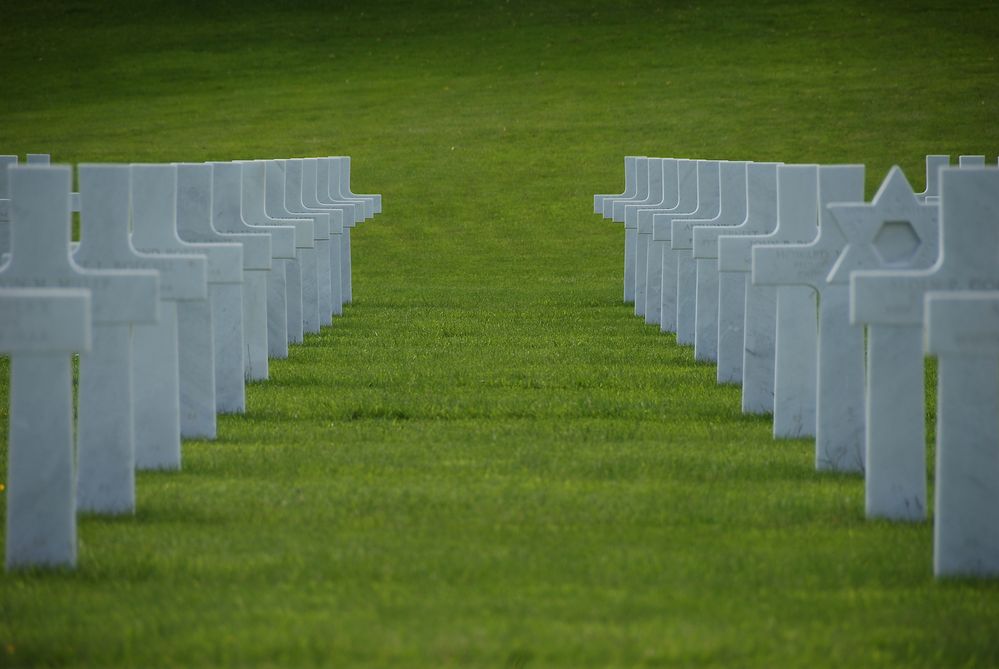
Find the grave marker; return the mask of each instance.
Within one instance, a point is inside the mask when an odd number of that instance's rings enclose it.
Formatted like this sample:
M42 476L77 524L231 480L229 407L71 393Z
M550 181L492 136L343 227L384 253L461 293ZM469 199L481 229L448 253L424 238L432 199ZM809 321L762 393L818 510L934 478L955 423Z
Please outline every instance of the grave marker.
M867 516L903 520L923 520L926 514L926 496L923 349L922 331L920 327L902 327L873 321L867 323L867 339L864 459L866 510ZM830 272L830 280L848 288L850 273L857 270L929 268L937 259L939 247L938 206L921 203L897 165L891 170L870 204L834 205L829 208L833 220L849 243Z
M663 240L663 261L662 310L667 309L670 304L675 305L675 316L677 343L691 345L695 344L696 284L696 265L687 240L681 239L678 246L673 246L673 231L683 232L682 224L692 221L712 220L719 215L721 203L721 167L725 161L707 161L705 165L706 171L706 183L701 179L702 173L698 177L698 208L687 217L678 219L669 216L657 217L658 223L654 227L653 240ZM666 272L670 265L675 266L675 271Z
M920 193L915 195L923 202L928 198L936 198L939 194L939 168L949 166L950 160L949 155L936 155L932 154L925 157L925 189Z
M981 577L999 577L999 477L995 476L999 468L999 291L976 292L931 292L926 295L927 350L938 357L937 427L934 541L934 574L938 577L964 576ZM993 228L999 219L999 202L995 197L996 182L993 178L985 201L963 203L957 207L948 207L945 215L957 212L991 221ZM978 189L986 180L969 179L965 184L945 183L945 202L951 197L977 198L984 193Z
M289 322L289 305L294 304L294 312L301 315L301 286L298 248L314 248L313 222L301 219L276 219L267 215L264 203L266 186L265 181L265 164L261 161L241 161L242 171L242 215L248 225L272 231L291 230L291 246L289 250L286 235L273 236L272 272L269 276L267 309L268 321L268 348L270 357L284 359L288 357L288 346L291 340L288 330Z
M697 186L698 180L697 161L681 159L676 161L677 173L677 189L678 193L675 207L668 209L645 209L638 212L636 251L636 262L635 315L646 316L647 306L653 306L658 313L652 315L652 322L659 323L662 331L675 331L675 314L661 314L662 300L662 263L653 263L650 269L649 259L661 258L665 242L652 240L655 216L662 215L688 213L696 208L698 199ZM650 299L649 291L655 291L656 298Z
M671 237L671 244L674 250L688 250L693 255L694 228L710 227L729 231L745 221L747 213L747 161L722 161L720 168L720 191L719 214L711 219L695 219L675 221ZM718 276L717 251L715 257L710 259L694 258L695 286L693 290L695 331L694 342L696 360L717 361L718 311Z
M721 260L721 237L726 236L739 236L763 234L771 231L776 224L777 210L777 163L750 163L747 167L747 215L743 222L731 228L694 227L694 258L712 261L718 268L718 344L717 379L719 383L742 384L745 328L745 309L749 290L757 291L750 286L748 273L741 270L730 269ZM729 256L738 249L728 250ZM742 242L733 242L738 246Z
M302 311L297 314L293 312L296 305L289 305L289 336L293 342L300 341L304 332L318 332L320 327L319 260L319 242L323 239L329 240L330 215L325 213L317 214L294 214L286 207L287 175L285 160L266 160L265 165L266 178L265 209L268 215L274 218L291 219L296 218L311 221L313 225L313 248L300 248L299 253L301 275L300 280L302 288Z
M10 355L8 454L6 497L5 565L7 570L36 566L76 566L76 522L73 461L72 353L89 351L91 343L91 297L89 289L3 287L4 275L0 273L0 352ZM18 191L30 197L33 184L22 182ZM21 201L22 215L32 213L33 205Z
M181 404L176 396L163 401L157 393L162 381L158 374L134 374L136 366L147 368L148 360L136 360L137 355L155 355L158 361L173 356L172 351L177 347L176 314L178 302L204 301L207 297L205 260L198 256L139 254L130 241L130 173L128 165L83 165L78 170L81 198L80 226L81 241L72 258L80 267L96 270L155 270L159 277L159 295L149 294L146 299L158 302L159 322L131 327L127 324L94 324L94 344L91 353L80 357L77 442L77 505L80 510L102 513L131 513L135 507L134 478L135 465L180 468ZM215 437L214 394L208 404L191 417L200 436ZM157 448L149 444L165 444L163 452L151 462L147 456ZM137 403L136 398L152 398L152 404ZM152 332L153 341L139 341ZM160 412L153 423L150 412ZM166 353L160 349L161 344L172 352ZM162 428L163 434L149 433ZM138 461L137 452L144 454Z
M227 240L242 242L244 249L243 319L246 373L247 380L266 380L269 375L268 350L268 287L272 265L272 238L270 233L247 225L241 216L242 196L242 168L236 163L209 163L212 175L212 201L211 229Z
M634 194L627 197L604 198L602 202L603 212L603 216L614 221L621 222L615 216L615 203L620 202L631 203L642 200L647 197L649 178L649 171L648 158L644 156L636 157L636 172L637 176L636 181L637 186Z
M334 276L334 250L340 251L342 235L349 234L349 228L344 227L345 213L344 208L333 208L320 212L307 208L303 203L303 167L301 159L288 159L283 161L285 165L285 208L293 214L306 215L324 213L329 216L329 229L325 239L321 238L316 240L319 311L319 325L328 325L332 323L333 303L333 281L335 276L338 288L336 292L342 296L340 262L341 256L339 252L335 255L337 263L336 272Z
M757 246L753 250L753 281L757 284L778 286L778 304L777 387L775 392L774 437L816 436L816 468L842 471L862 471L864 372L863 329L850 324L848 310L848 288L845 283L827 283L827 276L847 241L832 221L826 205L832 202L863 201L864 169L862 165L837 165L818 167L817 212L819 225L815 239L806 244L791 244L780 247ZM808 293L802 293L801 323L791 324L782 308L785 288L791 286L807 287ZM796 378L792 370L803 361L787 360L784 348L801 346L801 354L818 361L808 366L808 379ZM817 340L815 326L815 293L819 296Z
M351 194L349 188L349 159L326 158L317 160L316 167L317 200L323 205L334 205L353 204L355 209L354 224L361 223L368 217L381 210L381 195L359 196ZM341 299L343 304L352 303L352 271L349 230L345 230L346 234L341 234L340 260L341 282ZM344 178L348 185L341 185Z
M338 178L330 183L330 195L335 200L344 200L359 199L365 201L367 206L365 218L370 218L377 214L382 212L382 199L381 194L355 194L351 191L350 182L350 176L351 156L339 156L337 157L330 157L326 159L333 167Z
M654 209L671 209L677 206L679 194L678 187L678 160L668 158L660 160L659 169L654 169L649 173L650 185L650 195L645 204L630 204L625 207L625 277L624 282L625 302L635 303L638 232L639 212Z
M780 165L776 167L774 220L768 225L770 232L753 235L726 235L719 238L720 268L722 272L741 272L746 274L744 317L742 406L743 413L772 413L774 409L775 370L777 311L777 291L774 287L751 284L748 280L751 269L751 254L753 246L777 241L794 242L804 235L814 236L814 229L809 233L802 221L801 211L807 208L807 196L815 191L817 166L796 166ZM782 231L780 227L781 215L785 210L798 212ZM796 189L806 194L803 200Z
M358 200L336 202L320 200L321 185L325 190L325 183L320 180L320 164L324 162L318 158L303 159L302 203L307 210L318 211L341 209L344 213L343 230L336 243L331 243L331 267L333 315L341 315L343 311L345 289L349 289L352 284L350 257L350 230L363 220L364 203ZM331 229L331 238L335 236Z
M924 519L926 509L923 378L921 336L924 314L924 295L930 291L991 290L999 287L999 266L994 249L999 248L999 219L986 217L999 194L999 170L992 168L942 168L937 260L928 269L849 271L874 256L882 267L886 264L927 264L933 256L932 247L923 240L932 233L932 207L912 203L907 183L896 185L880 210L887 210L884 229L895 238L890 246L878 237L850 241L856 251L852 257L845 256L836 270L842 274L850 271L851 317L855 322L868 324L868 388L871 395L867 455L868 466L867 505L868 515L911 520ZM850 212L875 217L874 212Z
M216 232L211 225L211 204L212 174L210 166L202 164L177 164L156 172L160 182L155 188L160 192L171 192L174 205L163 205L175 211L175 236L183 241L183 248L205 255L208 260L209 308L207 312L185 313L184 307L179 311L180 335L192 339L180 348L181 383L199 388L206 387L208 374L203 351L211 350L217 411L221 413L242 413L245 409L245 375L243 317L244 248L242 244ZM172 224L166 219L161 226L167 228Z
M215 390L212 377L211 320L181 321L185 308L201 313L210 310L204 299L188 300L163 300L159 324L135 327L133 342L133 384L136 431L136 468L143 469L181 469L181 438L184 434L206 432L212 420L207 414L216 412L218 394ZM132 228L131 243L138 252L180 263L183 258L202 260L204 256L178 238L175 225L175 171L171 165L132 164L129 168L131 188ZM201 273L199 282L208 278Z

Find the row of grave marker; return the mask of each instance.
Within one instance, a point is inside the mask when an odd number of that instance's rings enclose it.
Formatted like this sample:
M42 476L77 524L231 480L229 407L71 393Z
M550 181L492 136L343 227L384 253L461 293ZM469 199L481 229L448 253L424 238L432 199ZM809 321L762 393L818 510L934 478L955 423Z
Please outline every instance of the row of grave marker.
M302 342L304 332L317 332L351 301L350 228L381 211L380 195L355 195L349 191L349 158L334 158L167 164L78 165L79 193L71 193L71 167L49 165L48 155L34 154L23 167L13 155L0 158L0 352L10 353L10 408L5 567L76 565L76 511L116 515L135 511L135 469L180 469L182 437L216 438L216 414L245 411L245 381L268 378L268 357L287 358L289 344ZM79 352L78 415L74 439L71 355ZM80 243L71 243L71 209L80 212Z
M625 157L625 192L594 197L594 211L625 225L625 301L635 303L635 313L694 348L695 359L717 363L717 382L741 384L743 413L772 414L774 438L815 437L817 469L864 474L867 517L904 521L924 521L927 515L925 449L924 351L938 358L936 478L935 482L934 571L937 576L999 576L999 170L980 156L962 156L955 168L947 156L926 156L926 191L915 194L900 167L891 170L870 203L865 202L863 165L817 165Z

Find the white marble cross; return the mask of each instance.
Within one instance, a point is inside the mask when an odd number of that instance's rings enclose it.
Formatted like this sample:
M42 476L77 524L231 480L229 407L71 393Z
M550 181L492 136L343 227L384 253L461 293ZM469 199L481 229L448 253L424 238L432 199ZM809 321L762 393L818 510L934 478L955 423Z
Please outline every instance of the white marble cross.
M336 205L351 204L355 205L355 224L359 224L381 210L381 195L354 195L349 191L349 157L318 159L316 166L317 200L323 205ZM341 275L341 297L344 304L352 303L352 265L350 249L350 232L349 227L341 237L340 261ZM310 183L307 163L304 184Z
M328 174L325 180L320 180L321 166L325 164L328 168L329 163L322 159L311 158L302 160L302 201L305 208L311 211L342 210L344 214L343 221L343 230L339 237L338 244L331 243L331 266L333 315L341 315L346 301L345 295L352 292L350 245L351 229L364 220L364 203L357 199L349 201L333 201L329 196L321 196L320 191L327 190ZM331 227L331 240L336 241L336 235Z
M72 412L64 411L65 391L58 389L70 380L70 359L64 352L90 343L89 323L82 340L80 328L84 306L79 292L65 296L67 333L52 332L53 350L61 355L19 353L12 361L12 394L11 418L10 491L8 503L7 565L75 564L75 496L73 454L62 438ZM10 261L0 271L0 288L80 288L89 290L91 297L90 321L95 325L156 322L159 278L155 271L108 270L83 270L70 259L70 218L69 199L71 172L67 166L10 167L11 211ZM41 398L33 395L47 389L54 390L51 412L42 410ZM53 383L40 380L20 386L19 377L43 375ZM127 363L127 346L111 363L120 367ZM41 422L50 421L54 424L35 430L20 421ZM52 307L41 307L35 325L42 326L49 317L43 311ZM32 434L52 449L24 441Z
M871 412L889 412L893 417L909 419L903 424L880 415L868 435L869 476L876 478L868 488L868 513L895 518L916 519L924 518L925 500L924 438L921 417L923 411L921 351L916 333L921 331L924 317L924 294L935 290L999 290L999 218L996 214L999 191L999 171L994 168L942 168L941 173L939 256L929 269L853 271L850 275L852 320L868 324L870 354L868 384L872 397ZM905 218L887 220L880 245L877 236L866 245L889 263L925 263L928 258L916 259L916 253L932 254L921 243L919 226L927 228L926 214L910 204ZM844 271L852 266L843 258Z
M624 294L625 302L634 304L635 300L639 212L652 209L668 210L677 206L679 194L678 189L678 160L670 158L660 159L659 169L653 169L649 175L649 196L639 204L628 204L625 208L625 245L624 268Z
M313 222L302 219L281 219L268 216L264 207L265 189L265 165L263 161L237 161L242 167L242 197L241 211L243 219L250 226L262 228L272 233L272 269L269 275L267 306L268 328L268 353L271 358L284 359L288 357L290 339L288 331L289 304L295 304L294 311L301 314L301 292L300 269L297 257L298 248L314 248Z
M208 163L212 173L212 204L211 229L227 240L240 242L244 249L243 319L246 373L247 380L265 380L269 377L268 346L268 320L267 305L273 254L271 233L248 225L242 220L242 168L237 163Z
M677 343L694 346L696 327L696 262L693 257L690 231L694 223L716 220L721 211L721 178L727 161L710 161L706 182L702 183L700 171L698 186L698 208L687 218L665 217L662 225L656 226L659 234L654 231L653 239L662 238L664 232L669 235L669 240L664 242L664 273L662 302L664 310L671 300L675 306L675 315ZM666 267L671 264L675 266L676 272L666 275ZM680 236L674 244L674 234ZM670 282L672 278L673 288L667 288Z
M149 176L158 178L158 183L151 185L159 193L170 193L175 205L163 205L175 212L175 236L184 242L183 247L208 257L209 314L191 315L190 327L183 327L183 309L181 313L181 337L192 337L190 343L181 347L180 365L182 389L186 383L200 388L207 382L206 359L198 352L211 348L214 367L216 410L221 413L241 413L245 411L245 380L243 298L245 251L241 243L217 233L211 225L211 210L212 174L210 166L202 164L167 165ZM206 340L204 336L206 316L211 337ZM161 226L168 228L170 223L165 219ZM201 339L193 339L195 332Z
M638 156L624 156L625 178L625 187L623 192L618 194L594 194L594 213L599 214L603 214L603 200L607 198L633 198L637 193L637 170Z
M999 290L974 292L930 292L925 301L928 352L938 357L937 388L937 427L934 532L934 572L937 577L999 577L999 394ZM977 179L972 174L964 184L945 184L944 202L950 197L975 198L987 191L985 201L966 203L957 211L997 223L999 216L995 179ZM956 211L949 207L945 215ZM992 247L994 257L999 246Z
M717 317L717 361L716 376L718 383L742 384L743 372L745 311L749 274L741 270L729 271L722 263L720 257L720 238L725 235L736 236L763 234L772 230L776 223L777 200L776 195L777 163L749 163L747 167L746 204L746 218L740 223L731 227L695 227L693 232L694 258L708 262L708 267L716 267L718 272ZM729 257L736 248L728 252Z
M131 327L124 324L94 324L94 350L80 358L78 402L77 457L77 503L80 510L101 513L131 513L135 507L134 476L135 467L181 468L180 438L186 415L199 437L215 438L214 393L207 397L203 406L192 409L175 394L165 398L159 394L163 382L159 374L135 374L136 365L152 372L152 365L171 358L176 365L177 334L176 317L179 302L207 301L206 264L203 256L139 253L130 240L130 171L127 165L84 165L79 166L81 242L73 255L74 262L90 270L156 270L159 274L159 322ZM175 367L163 368L163 374L177 374ZM155 360L136 359L150 354Z
M207 302L202 300L163 300L159 324L135 327L133 342L133 386L136 430L136 468L141 469L179 469L181 465L181 436L204 433L212 419L206 414L217 411L219 393L213 388L211 347L212 323ZM174 194L176 185L174 168L168 165L134 165L130 166L132 228L131 243L136 250L144 254L163 256L168 260L179 260L178 255L199 259L206 257L198 250L181 242L176 233ZM201 319L187 319L184 315L187 310L203 315Z
M0 352L10 355L10 366L5 557L6 569L40 566L76 566L76 513L74 489L73 448L72 354L86 352L91 346L91 295L88 289L52 288L4 288L4 276L0 273ZM33 206L22 202L21 211L29 214ZM21 193L32 190L27 183L22 182Z
M758 246L753 249L753 281L757 284L778 286L777 372L775 394L774 437L816 436L816 467L821 470L862 471L864 372L863 329L849 323L847 286L827 283L830 270L847 241L833 222L825 206L831 202L863 202L864 169L862 165L819 166L817 196L819 224L816 237L809 243L776 247ZM795 323L785 311L783 302L792 286L805 287L807 292L797 293L803 305ZM812 361L787 359L788 348L797 350ZM780 373L789 364L802 369L801 376ZM816 331L816 305L818 309L818 323Z
M711 259L693 258L694 230L705 227L730 231L745 221L747 212L747 168L749 163L742 161L722 161L720 168L719 214L711 219L693 219L674 221L670 244L674 250L689 252L694 263L695 284L692 297L694 302L694 343L696 360L717 361L718 309L718 279L717 250Z
M287 174L285 161L274 159L265 161L265 210L270 217L284 219L303 219L311 222L313 226L313 248L298 248L300 280L302 291L302 310L296 314L294 304L289 304L289 321L288 326L289 338L292 343L302 342L303 332L317 333L320 328L320 250L328 251L330 215L326 213L307 214L295 214L286 206ZM320 243L326 239L326 246Z
M675 309L666 315L662 313L662 258L665 242L653 240L654 221L657 216L680 214L688 214L696 209L698 200L698 161L681 159L676 162L677 172L677 193L676 206L668 209L659 208L640 210L638 216L636 242L636 261L635 314L646 318L646 322L660 324L661 331L675 331ZM647 313L648 306L655 311L651 314ZM650 259L659 260L650 265Z
M329 214L329 233L327 239L317 239L317 274L319 282L318 290L320 309L319 316L321 325L330 325L332 321L334 293L340 302L345 291L342 282L343 274L340 267L342 256L340 251L344 246L344 235L349 236L350 228L344 223L348 217L353 218L353 211L331 205L321 210L308 208L303 201L303 191L305 184L303 159L285 159L285 206L292 214L305 215L324 213Z
M754 285L750 281L752 247L758 244L772 243L779 228L780 214L780 193L787 199L784 208L793 205L795 187L803 189L807 196L814 180L813 173L818 166L799 166L773 165L773 176L760 183L759 214L753 214L754 193L750 191L750 215L759 231L754 234L723 235L718 238L719 250L719 267L722 278L720 289L725 288L724 273L740 272L744 274L744 285L742 369L742 412L755 414L772 413L774 408L775 356L777 291L771 286ZM723 342L722 328L727 322L721 313L725 304L724 295L720 293L720 336L720 361ZM792 230L788 230L787 240L792 241L802 233L800 215Z
M902 326L881 322L880 314L872 314L874 321L856 321L859 326L867 325L866 381L864 419L865 426L864 445L861 454L865 476L866 516L903 520L923 520L926 514L926 497L923 348L921 325ZM859 270L892 269L926 269L936 261L939 249L938 206L922 204L897 165L890 171L871 203L830 205L829 214L847 243L830 272L829 279L840 291L847 290L851 272Z

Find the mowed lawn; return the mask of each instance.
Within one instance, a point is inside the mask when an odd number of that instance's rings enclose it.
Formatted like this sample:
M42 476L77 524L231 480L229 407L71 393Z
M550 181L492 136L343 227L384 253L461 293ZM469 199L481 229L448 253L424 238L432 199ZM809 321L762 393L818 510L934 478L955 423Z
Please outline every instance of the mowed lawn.
M914 2L495 2L173 3L123 2L7 3L0 32L0 153L50 152L56 162L191 161L350 154L356 191L383 193L385 213L353 232L354 303L336 323L272 364L270 381L249 386L247 415L221 417L216 442L185 442L183 472L140 474L135 517L81 520L77 571L0 574L0 666L498 666L979 667L999 665L999 584L932 580L932 525L865 522L861 478L814 473L812 441L772 441L769 419L741 416L738 388L715 386L713 368L633 316L621 299L623 230L592 213L592 193L621 190L624 154L867 164L868 196L895 162L920 190L926 153L986 153L993 162L999 147L999 4ZM7 365L0 365L0 474L6 474Z

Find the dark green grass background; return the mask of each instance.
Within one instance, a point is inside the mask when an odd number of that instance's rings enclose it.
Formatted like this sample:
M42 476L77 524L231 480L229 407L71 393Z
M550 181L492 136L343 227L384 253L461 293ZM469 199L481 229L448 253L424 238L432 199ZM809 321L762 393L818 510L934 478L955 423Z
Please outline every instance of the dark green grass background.
M637 320L621 302L622 229L591 214L592 193L621 190L623 154L866 164L869 195L895 162L922 188L922 157L928 153L986 153L993 161L999 144L999 7L993 3L886 2L500 2L368 3L5 3L0 14L0 152L50 151L55 161L162 161L351 154L356 190L383 192L386 213L354 231L355 302L341 319L272 366L270 382L249 386L247 415L221 418L217 442L186 442L183 473L140 474L135 518L81 520L78 571L0 575L0 666L302 666L994 666L999 664L999 589L992 583L934 583L931 573L932 526L865 522L860 478L815 474L811 441L773 442L768 419L741 417L737 389L715 387L713 367L694 363L690 351ZM6 372L3 368L0 451L6 467Z

